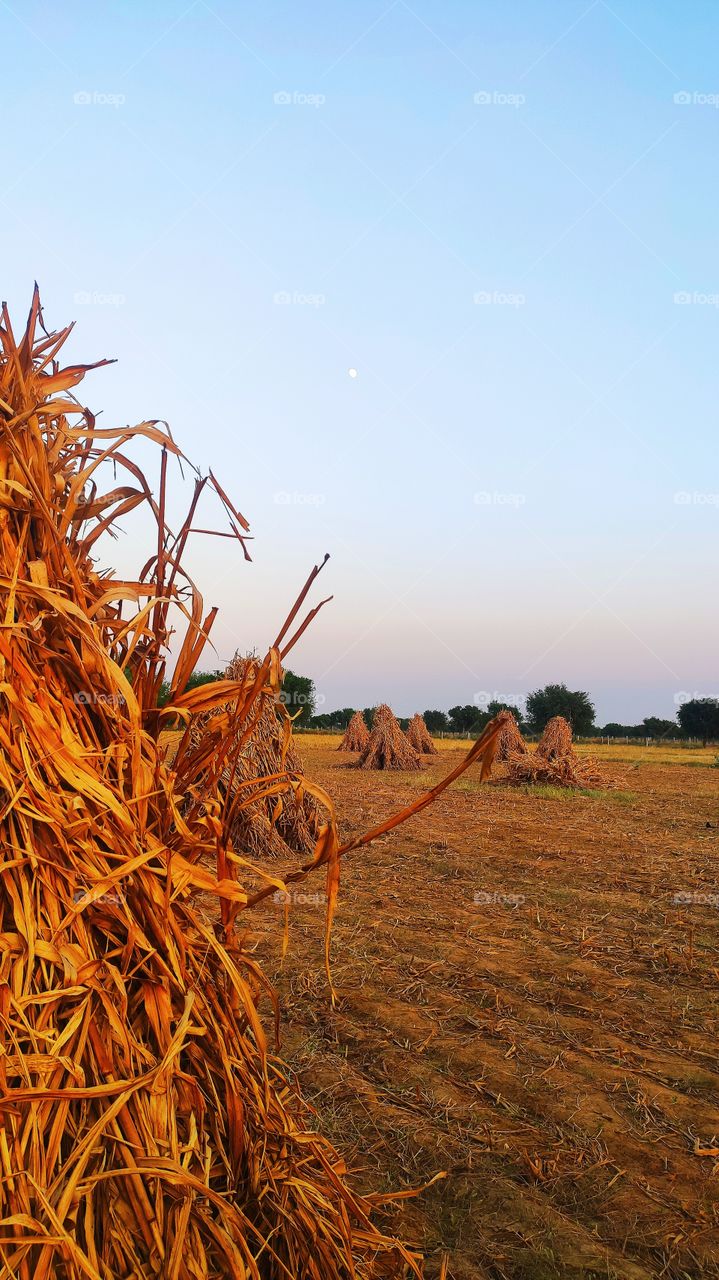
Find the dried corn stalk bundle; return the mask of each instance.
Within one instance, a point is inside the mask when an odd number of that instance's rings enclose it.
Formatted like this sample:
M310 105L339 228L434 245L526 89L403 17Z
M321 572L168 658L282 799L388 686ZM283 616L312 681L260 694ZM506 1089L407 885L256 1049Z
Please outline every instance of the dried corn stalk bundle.
M512 754L509 759L506 780L513 784L529 783L534 784L546 784L574 788L612 787L612 783L604 779L594 760L587 757L579 757L571 750L563 755L548 759L539 755L538 751Z
M328 899L326 961L341 858L425 807L471 763L491 753L499 727L492 724L449 777L372 831L340 847L330 800L306 783L326 811L312 856L279 879L254 866L262 887L251 895L239 880L248 863L233 847L228 829L245 801L241 786L226 805L221 780L251 736L257 700L268 685L278 693L282 660L320 605L292 629L318 571L312 573L269 653L253 674L180 693L200 656L216 611L204 614L202 598L181 567L203 490L212 490L225 509L225 530L245 548L246 523L212 475L197 481L187 517L174 535L165 520L167 457L180 454L166 429L151 421L132 428L102 429L69 393L90 366L59 367L57 356L70 330L46 333L36 292L25 333L16 341L4 307L0 327L0 1009L0 1252L2 1274L21 1280L289 1280L366 1280L420 1272L414 1256L371 1224L372 1199L353 1194L333 1146L313 1133L280 1063L269 1055L258 1005L274 997L254 959L240 948L237 915L324 865ZM92 557L100 535L141 503L155 516L158 544L133 582L98 572ZM229 703L232 709L218 716L196 747L186 731L169 769L157 744L164 713L171 724ZM156 710L170 631L170 609L185 622L168 707ZM124 447L141 438L162 448L158 498ZM281 797L303 782L285 771L261 779L263 796ZM219 922L209 928L194 906L199 890L219 902ZM107 466L128 481L98 495Z
M423 767L419 753L411 746L391 710L386 704L381 704L375 712L372 731L367 744L356 766L363 769L392 770L417 770Z
M420 754L438 754L438 750L427 728L425 721L421 714L417 713L411 719L406 732L406 736L411 746Z
M242 744L232 766L227 765L220 778L219 784L224 810L233 809L233 817L229 825L229 834L234 848L253 857L280 856L290 853L309 854L314 848L320 825L320 812L317 800L302 784L303 768L291 735L291 719L269 683L257 693L252 715L252 733ZM257 659L237 653L226 669L226 678L249 689L254 686L261 665ZM199 746L211 722L232 715L233 703L228 703L194 718L190 732L192 745ZM284 776L290 784L282 794L262 795L266 788L263 778ZM244 727L238 726L236 732L242 737ZM237 796L242 803L233 807Z
M551 718L547 723L536 749L538 755L548 760L563 756L572 749L572 730L568 721L563 716L559 715Z
M502 720L502 726L495 758L496 762L508 762L512 756L517 754L521 755L527 753L528 749L523 738L515 717L509 710L500 713Z
M360 752L364 751L369 741L370 734L361 711L356 711L350 720L338 750L348 752Z
M531 754L522 741L522 749L511 748L506 758L508 767L506 779L510 784L537 783L567 787L586 788L613 786L611 782L605 781L595 761L588 757L579 757L572 748L572 731L568 722L563 716L555 716L548 721L536 750ZM500 758L502 747L502 734L500 733L496 759Z

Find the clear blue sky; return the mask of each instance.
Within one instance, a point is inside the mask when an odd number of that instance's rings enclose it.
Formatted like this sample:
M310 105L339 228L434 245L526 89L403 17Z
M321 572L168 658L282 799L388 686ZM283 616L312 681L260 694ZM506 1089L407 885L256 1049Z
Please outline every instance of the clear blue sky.
M399 713L527 691L556 679L594 695L600 720L674 714L676 694L718 692L716 567L719 485L717 450L719 11L714 0L657 5L646 0L530 0L309 3L7 3L0 8L3 55L2 294L24 316L36 277L51 326L77 319L71 354L82 360L115 355L120 363L87 379L83 398L113 422L165 417L190 457L216 471L252 524L254 564L246 566L229 543L198 543L192 560L208 601L222 607L215 635L219 658L268 643L312 562L332 552L321 586L336 597L301 643L292 665L314 678L326 709L389 700ZM144 559L140 527L104 552L123 569Z

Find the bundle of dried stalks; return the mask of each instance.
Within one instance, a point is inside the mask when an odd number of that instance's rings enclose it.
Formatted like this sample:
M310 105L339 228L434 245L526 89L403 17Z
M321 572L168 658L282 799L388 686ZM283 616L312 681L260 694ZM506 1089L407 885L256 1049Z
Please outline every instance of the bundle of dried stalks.
M409 744L420 754L438 754L438 750L434 743L421 714L416 713L410 721L406 734Z
M363 769L392 770L417 770L423 767L419 753L411 746L391 710L386 704L381 704L375 713L372 731L367 744L356 766Z
M551 759L541 756L537 752L511 755L508 761L506 780L512 784L544 784L574 788L603 788L612 787L612 783L604 779L593 759L577 756L571 749L563 755L555 756Z
M515 717L511 711L505 711L499 714L502 719L502 727L499 737L495 760L499 762L508 762L513 755L521 755L527 753L528 749L521 733Z
M338 750L346 752L363 752L369 743L370 734L361 711L356 711L350 720Z
M167 460L180 452L160 424L102 430L69 393L90 366L59 367L56 359L69 331L45 332L36 292L25 333L16 342L5 307L0 326L0 729L0 1114L0 1256L3 1274L21 1280L289 1280L366 1280L420 1272L415 1258L371 1223L375 1200L352 1193L336 1150L313 1132L280 1062L269 1055L257 1003L272 994L254 957L242 949L237 915L324 865L328 900L326 962L341 856L368 843L427 805L470 764L491 754L499 727L492 724L449 776L394 817L342 847L330 800L307 783L329 815L319 830L313 856L280 878L253 867L263 887L251 895L238 878L248 865L232 846L231 825L245 802L241 787L225 805L221 777L235 767L252 733L257 699L268 685L278 694L282 660L317 609L291 630L318 571L314 571L257 673L180 693L196 666L214 619L181 566L202 495L213 489L229 522L223 533L244 545L248 526L213 476L197 480L188 515L174 536L166 522ZM98 539L119 519L144 503L157 525L157 547L133 582L98 572L92 559ZM185 732L170 770L157 744L163 715L189 720L232 699L232 709L210 725L198 745ZM186 620L166 713L157 712L172 610ZM162 447L158 498L123 446L141 438ZM284 797L303 781L284 772L262 778L262 796ZM206 925L195 906L197 890L213 896L220 907L216 928ZM96 484L109 469L128 477L100 496Z
M271 684L267 683L257 694L253 710L251 735L241 744L233 765L225 768L217 784L222 797L223 809L234 812L228 830L235 850L256 857L279 856L291 853L308 854L314 849L320 825L320 813L317 800L303 785L303 767L291 735L291 723L283 703L278 701ZM227 679L249 690L255 685L261 665L258 659L236 653L225 672ZM194 718L190 732L192 746L199 746L211 723L232 715L233 703L228 703ZM286 778L291 786L280 795L266 794L263 780L270 776ZM234 732L242 737L245 729L239 724ZM242 806L235 806L234 801L239 795Z
M562 715L551 717L546 726L536 749L537 755L549 761L565 755L572 749L572 731L569 723Z
M374 709L372 717L371 729L374 729L377 725L383 721L391 723L398 723L390 707L386 704L381 704Z

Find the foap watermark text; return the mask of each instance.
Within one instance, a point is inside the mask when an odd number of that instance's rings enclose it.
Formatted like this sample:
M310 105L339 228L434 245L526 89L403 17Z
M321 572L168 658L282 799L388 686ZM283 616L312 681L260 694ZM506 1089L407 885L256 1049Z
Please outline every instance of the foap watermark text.
M288 305L305 306L317 308L323 306L326 301L326 296L321 293L305 293L294 291L281 290L274 293L272 302L276 305L290 306Z
M319 892L307 892L295 890L277 890L272 896L272 901L279 905L307 905L325 907L327 900L326 894Z
M715 108L719 107L719 93L715 92L710 92L682 90L673 94L673 102L677 105L685 105L708 106Z
M86 90L78 91L73 94L73 104L81 106L98 106L118 108L126 104L126 96L122 93L111 93L94 90L90 91Z
M474 93L473 98L474 105L485 106L507 106L517 108L526 104L526 97L523 93L498 90L481 90Z
M326 499L326 494L302 492L296 491L277 491L273 497L274 504L281 505L316 506L324 505Z
M690 506L702 506L719 507L719 492L705 492L693 490L694 491L678 491L674 494L673 501L675 505Z
M498 306L521 307L526 304L526 297L523 293L506 290L496 290L486 290L476 291L473 295L474 304L480 306L487 306L491 305Z
M523 905L526 900L525 895L516 893L505 893L497 891L476 891L473 896L473 903L477 906L499 905L503 906L516 907Z
M719 893L715 892L697 891L678 891L673 896L672 902L676 905L692 905L709 906L715 909L719 909Z
M527 696L527 692L504 692L496 690L492 691L483 690L475 693L473 699L473 703L480 709L486 711L493 704L501 704L516 707L521 707L524 703Z
M473 501L476 506L501 506L518 507L526 504L526 495L522 493L517 493L498 491L478 491L474 493Z
M310 93L296 90L292 91L285 90L275 92L273 96L273 101L275 105L287 106L307 106L317 108L323 106L326 102L326 96L321 93Z

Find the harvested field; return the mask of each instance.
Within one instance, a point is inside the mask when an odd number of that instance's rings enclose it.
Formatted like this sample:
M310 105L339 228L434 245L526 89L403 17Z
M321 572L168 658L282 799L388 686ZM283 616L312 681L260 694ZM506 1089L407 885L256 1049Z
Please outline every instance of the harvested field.
M330 1010L322 964L323 906L309 881L291 909L289 954L280 965L275 904L250 920L259 953L277 983L283 1003L283 1052L318 1111L318 1124L348 1159L360 1188L419 1186L443 1169L449 1176L416 1199L401 1202L387 1224L427 1252L427 1280L437 1280L447 1250L447 1279L603 1277L625 1280L719 1276L719 1001L719 812L714 751L594 746L576 750L600 760L618 790L586 793L540 787L511 790L502 785L503 765L481 787L476 766L432 807L374 845L361 860L345 859L332 950L339 1005ZM348 771L336 757L337 737L307 736L297 739L306 770L338 803L344 838L361 831L440 776L461 755L462 745L444 740L424 774Z

